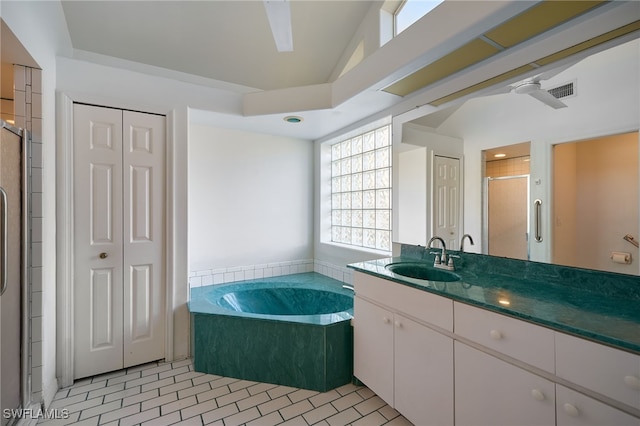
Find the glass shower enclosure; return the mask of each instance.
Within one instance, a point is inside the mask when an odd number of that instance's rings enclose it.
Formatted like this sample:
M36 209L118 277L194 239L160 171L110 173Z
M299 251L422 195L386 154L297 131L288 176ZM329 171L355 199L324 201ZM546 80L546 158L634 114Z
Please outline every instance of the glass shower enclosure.
M29 395L27 375L28 367L28 295L26 286L27 280L27 236L27 175L25 131L15 128L3 121L0 121L0 269L0 402L2 410L2 425L11 424L15 419L10 411L29 405Z

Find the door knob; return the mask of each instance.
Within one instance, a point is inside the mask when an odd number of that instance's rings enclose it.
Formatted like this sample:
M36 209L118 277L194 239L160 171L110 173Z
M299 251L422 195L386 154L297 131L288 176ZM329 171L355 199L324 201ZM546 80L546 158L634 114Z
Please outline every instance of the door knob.
M99 254L99 258L102 259L104 259L108 257L108 254L105 252L103 252Z

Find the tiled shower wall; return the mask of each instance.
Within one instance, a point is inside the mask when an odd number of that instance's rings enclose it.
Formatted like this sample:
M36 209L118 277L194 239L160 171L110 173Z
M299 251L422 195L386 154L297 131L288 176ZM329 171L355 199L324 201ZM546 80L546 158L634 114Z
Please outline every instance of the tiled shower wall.
M524 157L519 157L501 160L486 161L485 177L503 177L510 176L525 175L530 173L530 156L522 156Z
M29 343L29 366L26 367L31 377L32 389L32 400L37 403L42 397L42 264L42 224L43 220L42 201L42 169L43 165L42 150L42 105L41 70L18 65L14 65L14 99L13 103L15 126L27 130L31 136L31 155L28 161L30 196L30 202L29 223L31 239L28 243L30 248L30 257L29 274L26 280L29 290L31 308L30 312Z
M250 280L262 278L308 272L316 272L346 283L352 283L352 271L344 266L335 265L327 262L310 259L288 261L275 263L228 268L223 268L198 271L192 271L189 276L189 284L190 288L216 284L220 284L245 280Z

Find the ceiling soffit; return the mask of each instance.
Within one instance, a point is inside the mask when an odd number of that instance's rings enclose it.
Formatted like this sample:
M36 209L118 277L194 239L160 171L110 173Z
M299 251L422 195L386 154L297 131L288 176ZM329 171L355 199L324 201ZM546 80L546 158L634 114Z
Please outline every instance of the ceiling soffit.
M605 3L607 1L551 1L547 0L537 4L496 27L486 32L459 48L382 90L400 96L406 96L430 85L444 78L469 67L545 32Z
M430 105L439 106L447 103L467 95L495 85L531 71L539 67L554 63L563 59L624 36L640 30L640 21L636 21L632 23L576 45L539 59L532 63L507 72L477 84L468 87L444 97L435 100L429 103Z

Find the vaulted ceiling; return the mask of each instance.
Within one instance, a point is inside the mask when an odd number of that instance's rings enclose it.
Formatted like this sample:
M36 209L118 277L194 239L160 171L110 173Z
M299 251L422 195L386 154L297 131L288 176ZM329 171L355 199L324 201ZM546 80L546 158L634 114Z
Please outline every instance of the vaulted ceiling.
M598 51L640 36L640 2L585 0L447 0L397 37L376 49L368 49L360 63L345 75L340 74L359 37L381 39L362 24L381 18L377 11L389 1L347 0L290 0L294 52L277 52L263 0L208 0L200 1L152 0L130 1L62 0L62 6L71 43L72 58L180 80L228 91L236 97L237 112L211 104L204 109L194 108L189 119L210 124L309 139L323 138L381 114L424 114L442 109L444 116L464 100L585 57ZM304 115L305 121L294 127L283 122L283 115Z
M277 52L263 1L209 1L63 1L63 7L74 48L263 90L269 90L331 82L334 71L345 49L371 6L372 1L290 1L290 7L294 50L290 52Z

